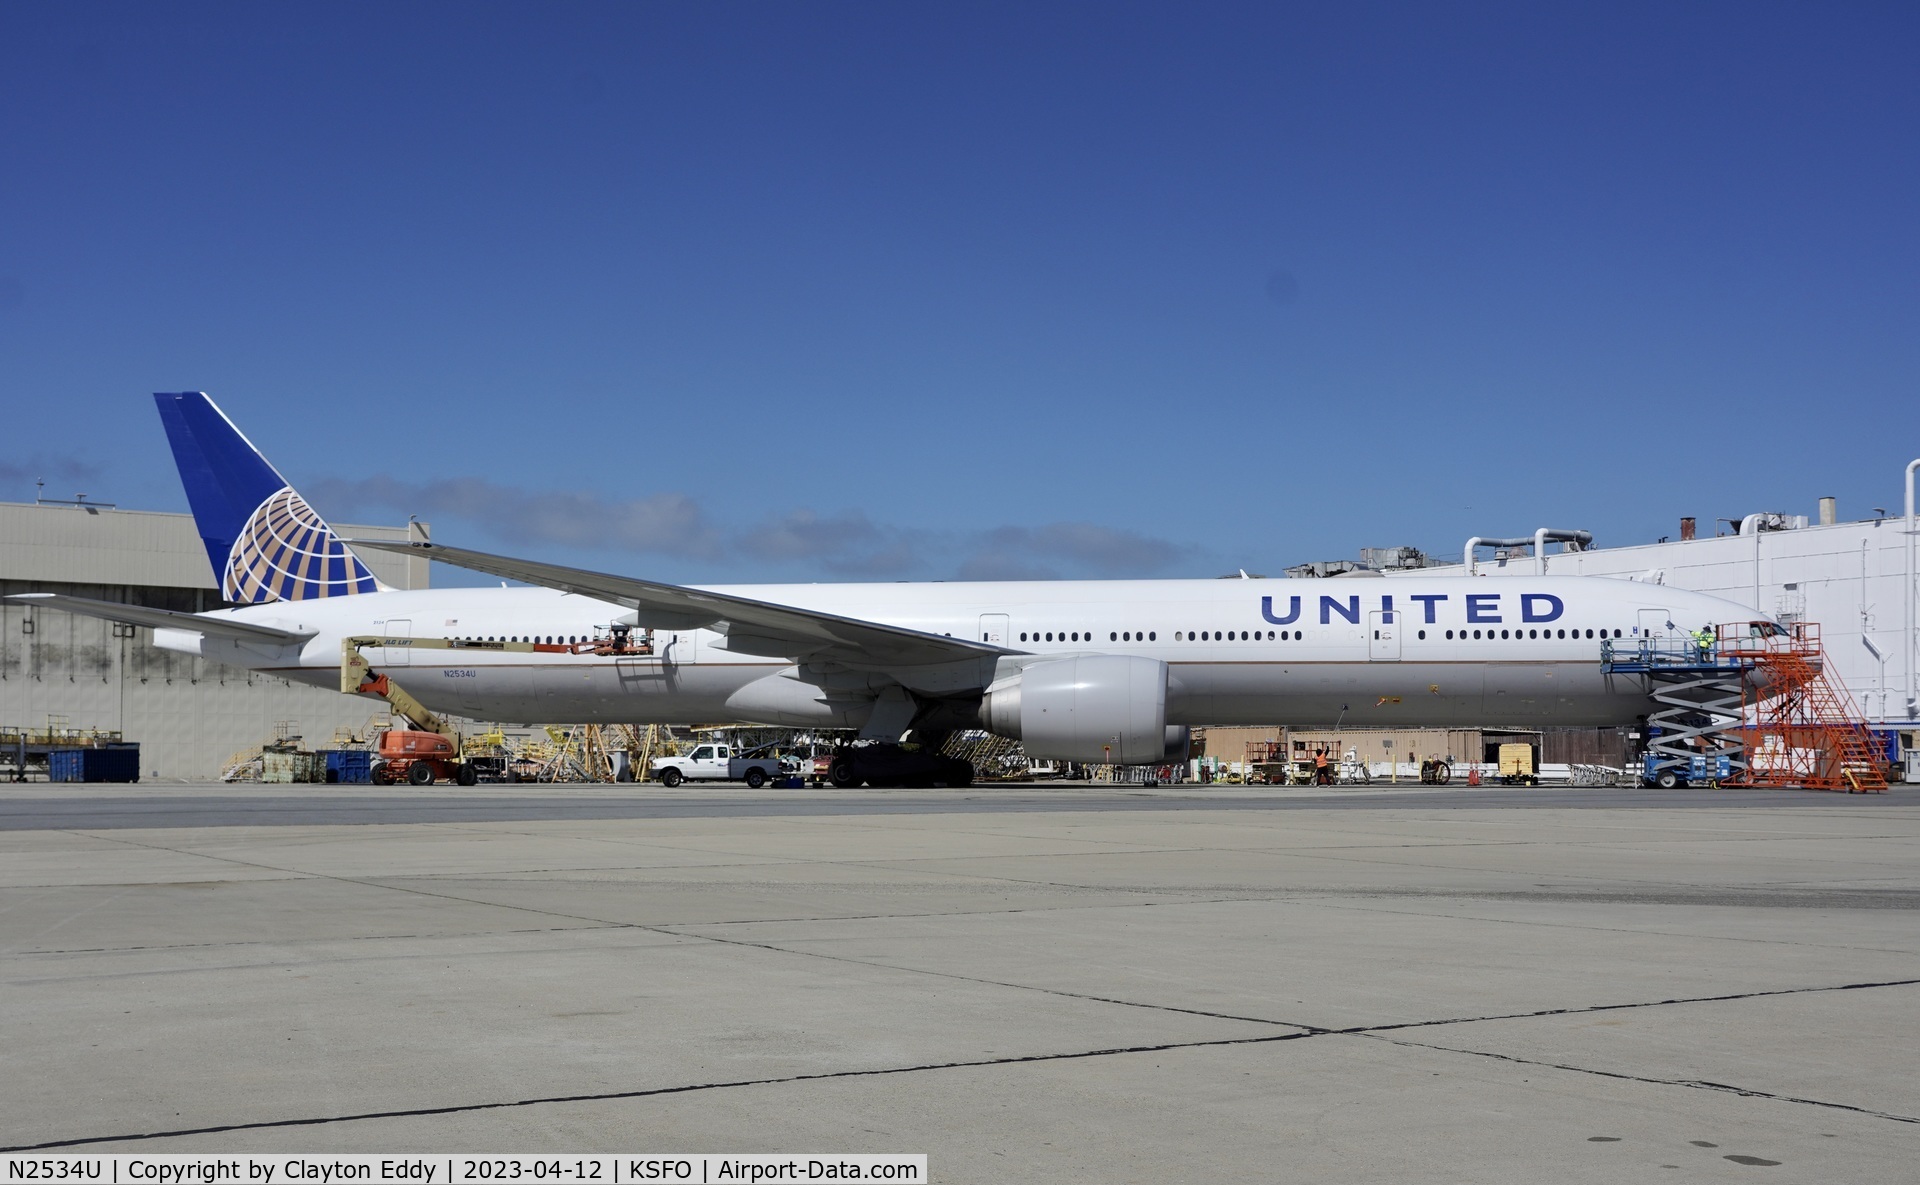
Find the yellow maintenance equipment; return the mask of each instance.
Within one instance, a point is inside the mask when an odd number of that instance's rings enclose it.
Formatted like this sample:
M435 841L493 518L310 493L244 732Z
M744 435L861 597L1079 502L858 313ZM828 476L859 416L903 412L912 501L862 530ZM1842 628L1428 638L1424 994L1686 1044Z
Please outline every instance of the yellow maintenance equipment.
M1523 784L1538 785L1538 780L1533 759L1533 746L1528 743L1502 743L1498 752L1498 766L1501 779L1507 784Z
M460 734L450 723L429 709L385 674L375 672L361 651L366 647L470 650L519 653L550 652L574 653L579 649L572 645L434 638L355 636L342 639L341 679L340 690L346 694L371 694L387 700L395 712L421 731L433 732L449 738L456 750L462 745Z

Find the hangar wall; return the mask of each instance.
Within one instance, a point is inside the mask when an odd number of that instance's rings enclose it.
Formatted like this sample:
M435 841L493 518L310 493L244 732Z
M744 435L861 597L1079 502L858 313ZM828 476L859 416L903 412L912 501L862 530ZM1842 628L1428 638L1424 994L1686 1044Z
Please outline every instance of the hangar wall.
M0 600L0 728L44 729L51 720L64 727L116 730L142 746L142 778L200 780L216 777L227 756L272 738L283 720L312 742L324 742L341 726L361 731L382 705L153 647L151 631ZM53 592L189 612L222 607L210 564L190 516L95 507L0 503L0 593ZM427 588L429 565L422 559L378 553L364 557L378 579L395 588ZM342 535L397 540L427 538L426 526L340 525Z
M1907 658L1920 644L1905 624L1906 560L1903 518L1890 516L1857 521L1564 553L1549 549L1545 564L1548 574L1626 577L1719 596L1754 608L1767 617L1819 623L1827 658L1870 722L1910 726L1915 718L1906 701ZM1505 560L1481 559L1476 566L1479 576L1532 575L1537 570L1532 555L1513 555ZM1419 569L1424 576L1460 573L1461 565Z

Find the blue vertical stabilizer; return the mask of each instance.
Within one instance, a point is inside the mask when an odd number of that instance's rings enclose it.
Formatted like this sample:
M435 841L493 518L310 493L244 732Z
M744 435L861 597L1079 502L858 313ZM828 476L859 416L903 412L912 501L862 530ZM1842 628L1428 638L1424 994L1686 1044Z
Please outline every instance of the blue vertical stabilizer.
M378 591L379 586L370 572L204 393L156 393L155 397L196 523L225 600L239 603L303 600Z

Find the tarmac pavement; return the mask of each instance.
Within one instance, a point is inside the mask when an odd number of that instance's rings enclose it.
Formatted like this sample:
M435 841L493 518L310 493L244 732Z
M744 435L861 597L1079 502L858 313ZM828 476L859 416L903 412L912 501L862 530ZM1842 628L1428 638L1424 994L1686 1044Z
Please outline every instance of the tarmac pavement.
M927 1152L937 1182L1725 1180L1907 1182L1920 1176L1920 796L1600 790L1137 790L1103 787L861 792L629 787L378 792L339 787L31 787L0 789L0 1146L70 1151Z

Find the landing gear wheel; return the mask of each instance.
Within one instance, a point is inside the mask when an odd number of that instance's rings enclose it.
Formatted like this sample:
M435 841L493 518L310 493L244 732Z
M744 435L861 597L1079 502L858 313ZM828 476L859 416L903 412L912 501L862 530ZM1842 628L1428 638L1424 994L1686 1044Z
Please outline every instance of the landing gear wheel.
M1669 790L1677 788L1683 785L1683 781L1677 773L1671 770L1664 770L1656 775L1655 784L1658 788Z
M764 786L768 780L764 770L758 767L748 769L743 779L746 785L750 789L758 790Z
M836 788L849 789L857 787L862 780L852 761L846 758L838 758L833 761L829 769L829 779Z
M461 786L473 786L477 784L478 780L477 772L471 763L462 763L456 767L455 781Z
M670 789L678 787L683 782L683 774L677 767L669 767L662 770L660 777L663 786Z
M431 785L435 780L435 775L433 767L425 762L417 762L409 768L407 775L408 782L414 786L424 786Z

